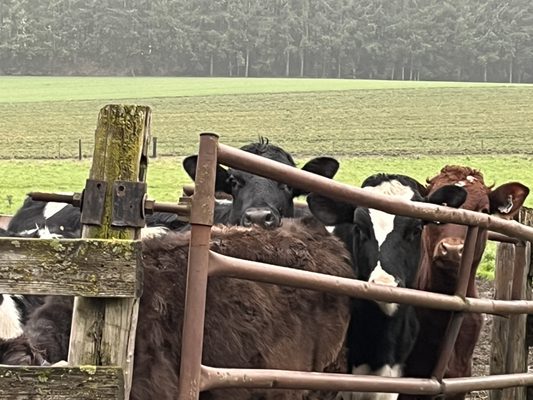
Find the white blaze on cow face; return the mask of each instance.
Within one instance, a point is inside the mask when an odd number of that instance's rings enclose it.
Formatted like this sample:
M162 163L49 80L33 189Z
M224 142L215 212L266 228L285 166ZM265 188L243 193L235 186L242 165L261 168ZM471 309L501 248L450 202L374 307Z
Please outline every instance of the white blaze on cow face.
M369 213L373 226L374 234L380 248L383 243L384 243L387 237L392 231L394 227L394 223L395 215L378 210L369 208ZM363 188L365 190L385 195L398 197L404 199L409 200L413 198L414 194L413 190L408 186L402 184L396 180L386 181L377 186L367 186Z
M1 305L0 303L0 339L6 340L15 338L19 336L23 333L22 325L20 319L20 313L12 297L8 295L3 295L3 300Z
M379 260L377 265L372 272L369 278L368 282L393 287L397 287L398 283L395 277L383 270ZM384 313L389 316L394 315L398 308L398 303L389 303L378 301L376 302Z
M378 246L378 253L381 249L381 247L386 240L388 236L394 229L394 220L396 216L376 209L369 209L369 215L372 223L372 227ZM369 186L362 188L372 192L408 200L412 199L414 195L414 191L408 186L402 184L396 180L382 182L379 186ZM369 282L395 287L398 285L396 278L385 271L380 263L378 254L378 261L369 278ZM398 308L398 304L392 303L377 302L382 311L389 316L394 315Z

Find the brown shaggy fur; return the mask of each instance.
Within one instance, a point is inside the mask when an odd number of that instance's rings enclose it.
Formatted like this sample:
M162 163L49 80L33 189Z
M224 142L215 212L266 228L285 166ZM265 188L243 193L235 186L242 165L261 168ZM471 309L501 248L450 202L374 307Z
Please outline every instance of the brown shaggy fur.
M204 365L219 367L292 369L306 371L322 371L343 365L343 344L350 314L348 297L331 295L319 292L222 277L212 277L208 285L203 360ZM174 399L177 393L185 286L189 239L189 233L174 233L161 237L142 241L145 270L144 293L141 300L137 336L132 400L159 399ZM229 256L344 277L353 277L349 255L340 241L328 234L323 226L306 218L305 222L286 220L281 228L271 231L259 228L223 227L213 230L211 246L212 250ZM305 391L261 390L252 391L235 389L201 393L200 399L304 399Z

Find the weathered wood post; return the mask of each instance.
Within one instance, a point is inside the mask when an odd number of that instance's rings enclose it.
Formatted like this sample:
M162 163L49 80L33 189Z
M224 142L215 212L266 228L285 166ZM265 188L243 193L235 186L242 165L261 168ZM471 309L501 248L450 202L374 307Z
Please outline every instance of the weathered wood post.
M147 149L149 141L151 112L149 107L130 105L108 105L100 110L95 136L95 142L92 166L84 195L82 218L82 238L99 238L140 239L140 228L144 223L140 209L145 191L145 184L147 164ZM125 387L125 400L129 397L132 377L135 334L137 321L140 292L140 286L136 298L114 299L103 299L76 297L75 301L69 353L69 365L117 365L123 367Z
M528 347L526 339L526 327L527 315L515 315L508 317L493 316L491 359L490 374L505 374L527 372L527 363ZM528 281L528 276L531 264L531 242L520 242L515 245L507 243L499 243L497 251L495 274L495 299L516 300L529 298L531 290ZM490 396L490 400L524 400L528 399L526 386L500 390L492 390ZM519 221L526 225L533 225L533 211L525 208L521 210Z

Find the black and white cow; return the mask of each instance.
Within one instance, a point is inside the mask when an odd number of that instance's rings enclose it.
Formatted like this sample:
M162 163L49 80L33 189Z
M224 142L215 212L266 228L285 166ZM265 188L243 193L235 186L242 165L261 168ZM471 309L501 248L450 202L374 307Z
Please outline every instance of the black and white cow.
M300 217L306 210L294 207L294 197L307 194L307 192L267 178L262 177L243 171L235 169L226 169L217 164L215 190L229 194L233 197L230 209L226 209L221 222L228 225L236 225L249 226L255 224L268 228L274 228L279 226L282 218ZM280 147L270 144L268 140L261 137L259 142L243 146L242 150L294 167L296 165L291 155ZM303 170L330 178L334 176L338 169L339 164L335 159L327 157L319 157L311 160L302 167ZM190 156L183 160L184 168L192 179L195 179L197 156Z
M307 198L311 213L328 225L336 225L335 232L345 243L351 252L353 264L358 279L387 286L413 288L420 258L421 234L424 223L421 219L392 215L375 209L354 206L332 200L313 193ZM354 299L352 307L352 318L347 337L349 370L354 374L366 374L394 377L402 376L402 367L414 345L418 331L418 322L413 306ZM377 174L366 179L362 185L364 190L408 200L421 201L458 207L465 201L466 193L462 188L455 186L448 186L429 198L424 198L425 188L414 179L401 175ZM397 398L397 393L344 393L341 397L345 400L392 400Z
M44 365L45 361L40 352L31 345L28 339L24 334L23 327L27 317L27 313L37 297L33 297L27 298L23 296L0 294L0 364L19 365Z

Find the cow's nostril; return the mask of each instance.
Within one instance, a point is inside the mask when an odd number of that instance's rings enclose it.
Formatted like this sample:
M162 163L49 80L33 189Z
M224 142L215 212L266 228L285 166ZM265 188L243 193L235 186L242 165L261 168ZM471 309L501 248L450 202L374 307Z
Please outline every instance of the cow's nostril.
M250 227L252 224L253 223L251 219L248 215L245 215L242 221L243 226L248 227Z

